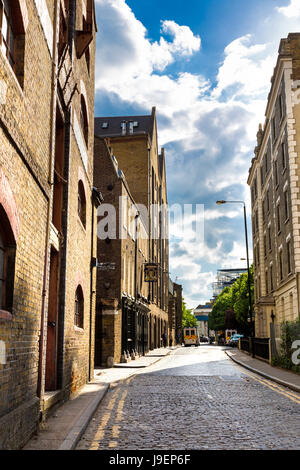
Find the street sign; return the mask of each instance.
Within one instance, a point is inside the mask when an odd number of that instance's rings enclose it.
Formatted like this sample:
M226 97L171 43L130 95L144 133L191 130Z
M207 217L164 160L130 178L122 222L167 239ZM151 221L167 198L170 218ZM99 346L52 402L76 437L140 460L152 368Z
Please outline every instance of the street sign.
M157 282L158 280L158 271L159 267L158 264L152 263L148 263L144 265L144 281L147 282Z

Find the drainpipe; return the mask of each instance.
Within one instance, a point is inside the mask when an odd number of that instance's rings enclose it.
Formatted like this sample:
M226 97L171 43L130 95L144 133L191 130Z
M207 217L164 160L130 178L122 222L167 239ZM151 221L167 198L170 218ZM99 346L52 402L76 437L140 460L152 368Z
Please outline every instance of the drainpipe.
M91 261L90 284L90 320L89 343L89 381L93 380L92 356L92 349L93 327L93 322L92 324L93 316L93 298L96 292L93 288L93 272L94 268L97 268L97 253L95 258L94 255L94 222L95 220L94 215L95 209L97 209L104 200L103 195L96 189L98 188L93 187L92 192L92 205L91 238ZM96 240L96 247L97 245L97 238Z
M65 110L65 126L64 149L64 166L63 177L67 183L63 186L62 205L62 223L61 230L63 238L63 242L60 255L60 273L59 294L58 323L57 346L58 357L57 358L57 389L63 389L68 378L64 375L64 362L65 358L64 354L65 332L66 289L67 254L68 250L68 228L69 214L68 207L69 203L70 181L70 173L71 131L71 122L72 110L71 103L69 108ZM69 1L69 25L68 44L70 57L73 64L73 46L75 37L76 21L76 0Z
M46 232L44 266L43 281L42 298L41 321L41 328L39 342L39 360L38 371L37 394L38 398L42 398L44 391L43 385L45 372L44 373L45 357L44 353L45 347L45 311L47 292L47 282L48 264L50 245L50 227L52 212L53 183L55 152L55 139L56 117L57 71L57 53L58 31L59 31L58 22L59 0L56 0L54 6L54 19L52 61L51 94L50 117L50 139L49 158L48 181L51 189L51 193L48 200Z
M137 261L138 243L138 221L140 214L138 211L135 217L135 262L134 281L134 294L136 301L137 299L137 293L138 295L137 288Z

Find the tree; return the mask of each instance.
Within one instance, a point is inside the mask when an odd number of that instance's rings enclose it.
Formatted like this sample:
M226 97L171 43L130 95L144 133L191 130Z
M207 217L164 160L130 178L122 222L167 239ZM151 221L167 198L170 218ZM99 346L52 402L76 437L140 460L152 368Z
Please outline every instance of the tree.
M226 311L232 309L232 299L230 287L226 287L218 296L213 306L212 311L209 316L209 329L214 330L225 330L225 319Z
M184 301L184 299L182 299L182 327L196 327L197 325L197 321L193 314L191 313L192 311L192 309L187 309L186 304Z
M218 295L209 318L209 328L213 330L222 330L227 329L229 324L233 325L236 320L236 328L241 332L248 333L249 325L248 321L249 309L248 273L244 273L229 287L224 288L222 292ZM253 306L254 299L253 266L250 266L250 287L252 302Z

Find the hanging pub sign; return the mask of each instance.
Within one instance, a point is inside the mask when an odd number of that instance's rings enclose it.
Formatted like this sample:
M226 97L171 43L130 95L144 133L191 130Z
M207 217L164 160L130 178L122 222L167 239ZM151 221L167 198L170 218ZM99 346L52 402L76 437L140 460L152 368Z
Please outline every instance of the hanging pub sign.
M148 263L144 265L144 281L147 282L157 282L158 280L158 264L152 263Z

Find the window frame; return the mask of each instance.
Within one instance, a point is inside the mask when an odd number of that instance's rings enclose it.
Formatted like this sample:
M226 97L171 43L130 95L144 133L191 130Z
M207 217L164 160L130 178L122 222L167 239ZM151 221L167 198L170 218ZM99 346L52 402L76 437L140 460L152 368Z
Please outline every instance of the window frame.
M21 88L24 86L24 63L25 41L25 34L28 20L24 17L23 12L24 6L21 9L20 0L9 0L8 10L6 0L0 0L0 48L15 76ZM6 37L3 33L3 19L4 15L7 19L7 25L8 27ZM13 45L11 44L10 39L13 35ZM26 4L24 9L27 10Z
M85 143L87 148L88 148L89 138L89 124L88 119L87 106L85 98L83 94L81 94L80 101L80 123Z
M78 197L77 201L78 205L77 206L77 210L78 216L84 228L86 228L86 199L85 188L82 180L80 179L78 182Z
M79 284L76 289L75 294L75 298L74 319L74 326L81 329L84 329L84 299L83 290L80 284Z
M15 263L16 248L16 244L12 229L6 213L2 205L0 203L0 231L2 235L2 242L3 246L2 250L3 254L3 267L2 278L1 280L2 284L0 304L0 311L7 312L11 314L13 309L14 289Z
M16 35L14 31L13 18L11 11L11 5L7 4L5 0L0 0L0 29L1 33L0 38L0 46L4 55L8 60L13 70L15 71L16 60L15 59L15 39ZM4 37L3 30L3 20L4 16L6 17L7 29L6 33L6 37ZM13 48L11 48L10 39L11 41L11 34L13 37ZM4 50L3 43L5 48Z

